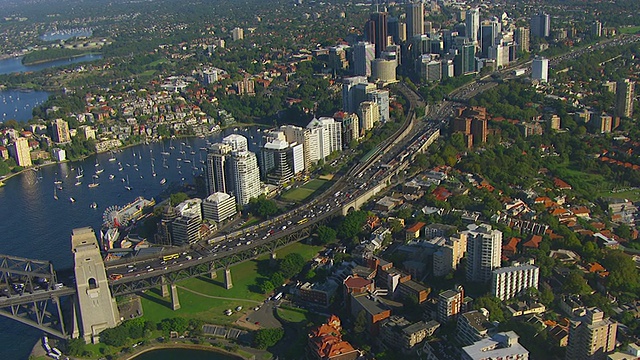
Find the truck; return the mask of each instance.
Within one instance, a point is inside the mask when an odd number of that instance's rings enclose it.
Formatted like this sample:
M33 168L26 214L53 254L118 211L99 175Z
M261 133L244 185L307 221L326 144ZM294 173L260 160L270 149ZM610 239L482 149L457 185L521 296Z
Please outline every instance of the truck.
M280 292L278 294L274 296L273 300L276 301L280 300L282 298L283 294L284 293Z

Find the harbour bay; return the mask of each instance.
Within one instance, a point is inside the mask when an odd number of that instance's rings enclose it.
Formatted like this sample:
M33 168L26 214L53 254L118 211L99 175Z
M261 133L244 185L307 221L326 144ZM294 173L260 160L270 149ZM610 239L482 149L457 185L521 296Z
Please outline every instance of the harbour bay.
M37 170L28 170L4 180L5 186L0 188L0 254L43 260L50 260L57 271L73 266L70 245L70 235L73 228L89 226L98 231L103 223L102 216L105 209L110 206L124 206L139 196L161 200L163 191L166 198L169 188L178 188L185 183L194 184L194 176L201 174L204 164L200 161L206 159L206 144L219 141L222 137L235 132L247 136L251 150L256 151L261 144L261 134L256 128L245 130L228 129L207 138L195 138L177 139L126 148L115 153L113 162L111 153L98 154L77 162L57 163L41 167ZM41 332L3 317L0 321L0 332L15 334L12 339L6 338L0 339L0 358L25 359ZM103 169L95 180L99 185L91 188L87 185L93 183L92 177L99 169ZM62 190L57 189L56 181L61 181ZM156 175L152 174L152 158ZM127 178L131 190L126 190ZM85 174L76 180L79 172ZM97 205L95 209L91 208L93 201ZM70 279L59 279L69 283ZM58 198L54 200L54 191ZM75 185L78 180L81 184Z

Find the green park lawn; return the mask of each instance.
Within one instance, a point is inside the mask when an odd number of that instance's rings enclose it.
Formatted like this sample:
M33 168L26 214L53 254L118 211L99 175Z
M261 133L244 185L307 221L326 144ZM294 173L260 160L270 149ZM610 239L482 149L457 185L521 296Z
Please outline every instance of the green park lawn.
M268 255L266 254L257 259L245 262L232 267L231 271L233 287L227 291L224 287L224 272L220 270L216 279L202 277L185 280L177 283L179 300L181 308L175 311L171 309L171 298L162 298L160 289L151 289L146 291L141 298L144 311L144 318L154 322L158 322L166 318L180 317L201 319L206 322L224 325L233 323L240 317L241 313L235 313L230 316L223 315L226 309L234 309L238 306L243 306L245 309L256 305L265 299L266 295L260 293L256 281L261 277L257 271L258 261L268 259ZM276 251L277 258L282 258L290 253L299 253L306 260L310 260L322 247L308 245L300 243L295 243ZM207 296L231 298L235 300L215 299Z
M640 32L640 26L630 26L628 27L623 27L619 28L619 32L622 34L635 34L639 32Z
M314 179L297 188L288 191L281 195L282 198L286 200L291 201L299 202L305 199L311 195L324 185L327 181L326 180Z
M626 199L630 200L631 201L639 201L640 199L640 190L629 190L625 191L618 192L608 191L598 192L599 197L607 198Z

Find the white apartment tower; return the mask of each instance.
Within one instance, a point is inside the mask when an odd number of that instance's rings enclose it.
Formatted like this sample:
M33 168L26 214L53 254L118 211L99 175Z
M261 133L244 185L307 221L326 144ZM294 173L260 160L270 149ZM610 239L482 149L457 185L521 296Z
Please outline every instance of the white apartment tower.
M233 194L240 205L244 206L244 205L248 204L250 199L261 195L261 187L259 170L256 156L254 153L247 151L233 151L230 161L231 169L230 173L234 179L234 189Z
M368 92L368 100L373 102L378 105L379 114L379 118L382 123L386 122L390 120L389 109L389 91L385 90L380 90L376 89Z
M501 263L502 231L492 229L491 225L485 224L476 225L472 223L465 232L467 236L467 249L466 278L468 281L481 282L488 282L492 276L492 271L500 267Z
M18 166L27 167L32 165L30 154L30 150L27 138L21 137L17 137L14 142L9 148Z
M379 111L378 106L376 103L369 101L364 101L360 103L358 111L358 115L360 119L360 136L363 136L368 130L372 129L379 120Z
M532 62L532 79L537 80L544 83L548 82L548 67L549 63L548 59L541 57L535 57Z
M237 134L232 134L227 136L222 139L222 143L230 145L232 151L248 151L248 142L247 138L241 135Z
M318 119L314 119L307 125L307 129L311 130L313 141L314 137L316 133L318 146L317 149L317 160L324 159L330 154L335 151L342 151L342 132L341 123L330 117L322 117Z
M491 291L492 295L504 301L523 294L528 288L538 288L539 280L539 268L536 266L528 264L523 264L521 265L499 268L492 272L492 276Z
M310 141L311 137L311 133L308 129L292 125L285 125L280 127L280 131L284 133L286 141L292 144L296 143L301 146L303 153L303 161L302 170L310 168L312 163L310 151L311 147ZM299 163L295 168L299 168ZM300 150L294 150L297 152Z

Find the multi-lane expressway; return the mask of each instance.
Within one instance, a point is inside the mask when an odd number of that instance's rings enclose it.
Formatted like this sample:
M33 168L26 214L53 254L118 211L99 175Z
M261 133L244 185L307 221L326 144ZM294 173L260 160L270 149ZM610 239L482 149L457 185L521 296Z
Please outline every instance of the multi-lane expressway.
M291 211L256 225L183 248L174 248L159 255L144 257L135 257L106 263L107 272L114 295L137 291L186 278L213 272L218 269L252 258L262 253L271 252L291 241L296 241L309 236L318 225L325 223L332 217L343 213L343 208L355 198L362 196L402 165L410 161L406 154L410 144L425 141L424 131L439 132L439 123L434 121L426 122L421 119L416 119L414 114L416 106L422 106L422 101L418 94L401 85L400 90L407 99L410 105L406 119L401 128L392 136L381 143L371 156L358 162L345 173L337 177L333 185L316 199Z

